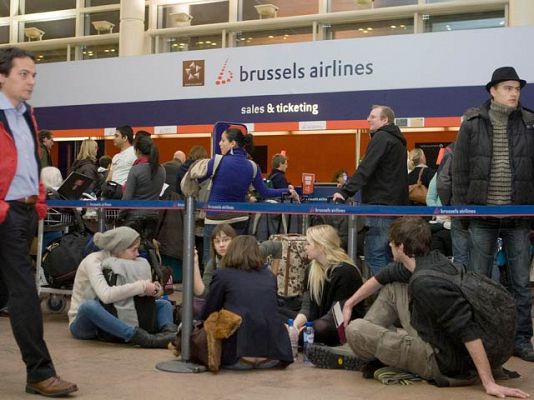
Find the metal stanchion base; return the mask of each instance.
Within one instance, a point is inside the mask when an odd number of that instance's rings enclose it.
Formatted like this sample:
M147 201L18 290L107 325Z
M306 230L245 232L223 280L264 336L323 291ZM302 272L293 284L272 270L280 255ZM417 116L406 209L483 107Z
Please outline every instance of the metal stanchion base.
M194 373L207 372L207 368L202 365L175 359L176 360L163 361L156 364L156 369L167 372L180 373Z

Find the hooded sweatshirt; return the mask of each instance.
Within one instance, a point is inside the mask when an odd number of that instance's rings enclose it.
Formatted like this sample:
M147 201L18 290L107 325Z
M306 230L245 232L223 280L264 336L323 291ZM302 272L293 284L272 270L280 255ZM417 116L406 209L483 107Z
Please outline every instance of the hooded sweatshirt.
M409 205L408 196L407 157L406 140L398 127L393 124L388 124L371 134L371 140L368 146L366 154L353 175L345 185L340 189L340 193L346 198L351 197L357 192L361 190L362 194L362 203L367 204L392 205Z

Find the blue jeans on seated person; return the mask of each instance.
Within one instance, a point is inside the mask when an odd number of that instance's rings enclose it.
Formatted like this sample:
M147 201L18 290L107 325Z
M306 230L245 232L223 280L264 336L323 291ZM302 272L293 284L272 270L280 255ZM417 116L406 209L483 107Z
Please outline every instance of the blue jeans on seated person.
M105 309L99 301L95 300L88 300L80 305L75 320L71 323L70 328L71 333L75 338L83 340L97 339L99 331L103 331L123 340L127 342L133 337L136 327L127 324L111 314ZM165 326L173 322L172 306L170 302L158 299L156 302L156 311L158 330L160 330Z

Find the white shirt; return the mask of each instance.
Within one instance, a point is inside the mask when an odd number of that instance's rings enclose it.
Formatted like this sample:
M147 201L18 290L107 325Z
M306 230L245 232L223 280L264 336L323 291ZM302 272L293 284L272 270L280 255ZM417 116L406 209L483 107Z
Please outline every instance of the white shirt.
M129 172L133 164L137 158L135 154L134 146L131 146L126 149L115 155L112 160L112 176L111 180L118 183L122 185L126 182Z

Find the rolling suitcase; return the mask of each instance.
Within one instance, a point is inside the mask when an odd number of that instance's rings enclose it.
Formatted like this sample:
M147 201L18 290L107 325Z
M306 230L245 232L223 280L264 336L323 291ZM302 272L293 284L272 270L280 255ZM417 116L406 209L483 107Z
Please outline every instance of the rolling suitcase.
M270 236L270 240L278 241L282 241L282 259L273 261L272 269L277 278L278 295L284 297L290 297L301 296L306 288L305 275L306 266L308 265L309 260L305 251L306 238L305 235L293 234L278 234Z

